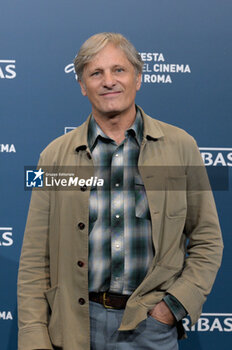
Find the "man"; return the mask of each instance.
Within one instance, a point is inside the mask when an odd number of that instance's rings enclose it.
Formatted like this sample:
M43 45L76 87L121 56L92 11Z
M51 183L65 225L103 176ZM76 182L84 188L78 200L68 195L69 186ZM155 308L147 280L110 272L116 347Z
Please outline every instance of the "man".
M181 319L189 314L193 325L201 314L202 305L210 291L221 261L222 242L219 224L212 194L208 187L205 172L196 170L202 167L202 160L196 144L192 137L180 129L148 117L141 108L135 105L135 96L141 85L142 62L139 55L131 43L120 34L110 33L100 33L89 38L82 46L74 62L82 94L88 98L92 106L92 113L84 124L68 134L55 139L41 154L39 168L48 165L87 167L88 176L104 177L104 188L82 186L79 191L33 191L21 257L18 282L19 350L52 349L76 350L97 349L139 349L178 350L177 331L181 333Z

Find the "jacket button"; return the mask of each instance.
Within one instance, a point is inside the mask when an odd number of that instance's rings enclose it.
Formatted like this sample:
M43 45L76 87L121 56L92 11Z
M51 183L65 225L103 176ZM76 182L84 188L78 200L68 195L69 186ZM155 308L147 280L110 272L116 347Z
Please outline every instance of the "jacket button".
M78 261L77 264L79 267L83 267L84 266L84 262L80 261Z
M84 185L80 187L81 191L83 191L83 192L87 190L87 186L85 185Z
M79 304L82 305L86 304L85 303L85 299L81 298L79 300Z
M85 228L85 224L81 222L77 224L79 225L78 226L80 230L83 230Z

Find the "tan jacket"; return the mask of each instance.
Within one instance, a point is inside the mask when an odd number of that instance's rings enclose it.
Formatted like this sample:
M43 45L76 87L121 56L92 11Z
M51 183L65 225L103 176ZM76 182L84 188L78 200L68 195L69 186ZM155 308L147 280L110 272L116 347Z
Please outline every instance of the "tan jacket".
M181 129L150 118L141 109L144 120L144 137L141 146L138 164L147 193L152 222L152 236L155 249L155 257L146 277L128 300L120 330L131 330L147 317L147 312L155 306L167 292L175 296L183 305L189 313L192 323L195 323L201 314L202 306L212 286L221 261L223 244L216 209L211 191L201 190L191 183L201 184L205 175L199 175L193 166L202 165L201 155L193 138ZM26 228L19 269L18 286L19 350L46 349L53 349L53 345L58 346L65 350L90 350L90 336L88 290L88 252L89 188L85 191L33 191ZM39 163L42 168L46 165L69 165L90 167L88 177L93 176L93 164L87 142L88 119L85 123L73 131L54 140L41 154ZM78 261L84 262L84 266L79 266ZM186 259L186 240L188 243Z

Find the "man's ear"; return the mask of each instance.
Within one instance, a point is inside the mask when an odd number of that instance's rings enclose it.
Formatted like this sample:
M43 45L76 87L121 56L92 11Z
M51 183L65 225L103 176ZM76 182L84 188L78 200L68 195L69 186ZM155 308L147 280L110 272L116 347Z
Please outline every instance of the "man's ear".
M82 80L78 79L79 85L80 83L81 92L83 96L87 96L86 88L84 82Z
M141 86L141 73L138 73L136 77L136 91L140 91L139 90Z

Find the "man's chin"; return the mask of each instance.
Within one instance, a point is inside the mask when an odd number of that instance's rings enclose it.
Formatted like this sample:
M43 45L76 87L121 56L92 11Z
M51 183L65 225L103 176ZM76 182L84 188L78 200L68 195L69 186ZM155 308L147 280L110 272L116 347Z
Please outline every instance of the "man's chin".
M128 112L130 110L131 106L129 108L125 106L121 106L121 108L117 106L105 106L105 108L100 109L96 109L96 113L95 114L93 109L93 114L101 116L107 118L113 118L117 116L121 115Z
M113 110L112 110L106 113L106 116L109 118L114 118L116 116L121 114L123 112L120 110L115 110L117 109Z
M103 114L101 115L109 118L112 118L122 113L122 110L117 108L112 108L110 109L105 109L104 111L100 111L100 114Z

